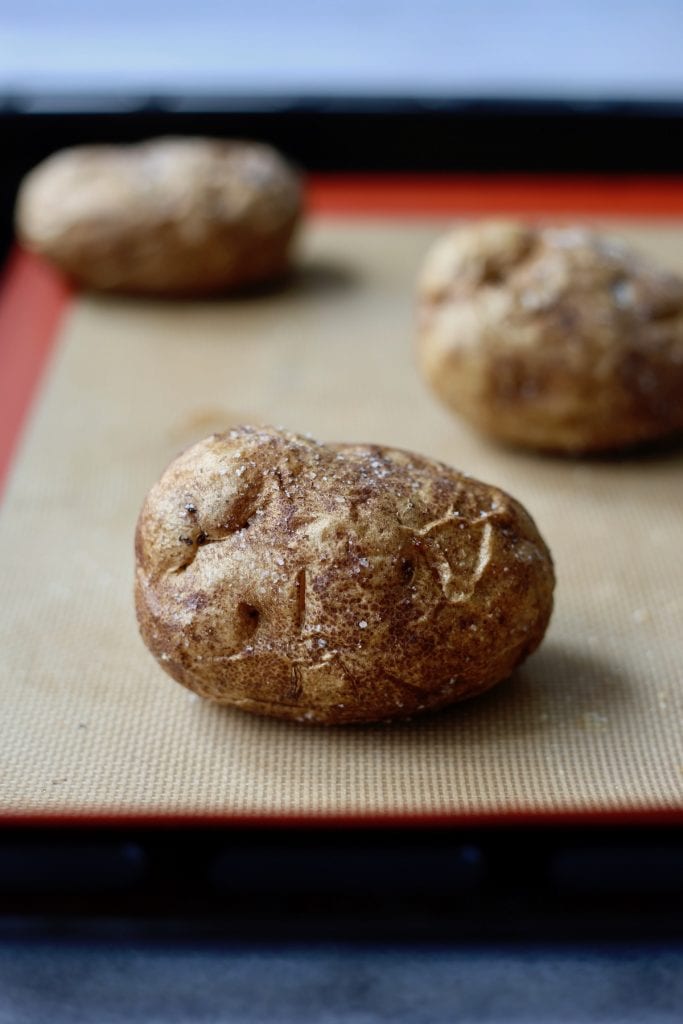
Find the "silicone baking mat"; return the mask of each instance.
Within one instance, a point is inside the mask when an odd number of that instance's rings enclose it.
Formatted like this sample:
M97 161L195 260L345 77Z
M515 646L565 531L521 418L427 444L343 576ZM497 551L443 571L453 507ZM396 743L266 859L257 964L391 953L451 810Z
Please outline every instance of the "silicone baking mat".
M35 329L21 340L25 359L33 359L61 314L57 336L10 472L0 513L0 812L12 814L199 816L280 820L293 817L502 818L515 814L665 813L683 811L683 511L683 454L680 449L624 460L562 461L501 449L477 437L434 402L416 372L413 356L415 274L429 241L455 217L365 214L349 217L313 215L301 240L297 275L288 287L257 297L184 303L80 296L68 302L52 275L25 256L16 259L8 287ZM144 493L175 453L196 439L239 422L282 424L325 440L369 440L415 449L510 490L528 506L554 553L558 580L555 613L544 645L514 676L489 694L436 715L401 724L327 729L272 721L196 700L161 671L138 638L132 600L134 524ZM608 226L683 272L683 222L626 220Z

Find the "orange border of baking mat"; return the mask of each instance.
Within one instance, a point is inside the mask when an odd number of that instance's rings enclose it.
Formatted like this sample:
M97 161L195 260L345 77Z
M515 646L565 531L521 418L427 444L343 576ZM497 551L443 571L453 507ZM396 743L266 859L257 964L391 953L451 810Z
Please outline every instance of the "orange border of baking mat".
M683 215L683 176L622 176L618 177L520 176L366 175L314 175L308 182L308 207L314 213L332 214L401 216L518 214L525 215L567 215L613 217L675 217Z
M314 214L397 216L522 214L670 218L683 217L683 177L577 177L390 175L319 175L308 179L308 210ZM10 257L0 289L0 494L30 406L45 369L72 291L41 259L18 249ZM520 808L504 813L408 814L294 815L271 815L108 813L85 814L0 812L0 825L111 826L124 825L294 827L402 826L581 825L683 824L683 809L566 810L559 812L532 811Z
M61 317L68 304L70 289L45 263L35 256L15 250L10 257L3 277L0 294L0 496L21 431L27 413L51 351Z

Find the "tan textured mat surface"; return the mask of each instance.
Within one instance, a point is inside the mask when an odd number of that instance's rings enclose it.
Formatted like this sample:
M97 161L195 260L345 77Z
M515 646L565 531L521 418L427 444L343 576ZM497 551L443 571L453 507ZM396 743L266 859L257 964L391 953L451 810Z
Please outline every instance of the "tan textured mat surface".
M0 811L289 813L554 811L566 809L683 808L683 452L629 461L565 462L502 451L474 437L433 401L414 371L412 356L412 290L415 270L426 245L441 225L434 221L317 221L308 234L300 281L286 291L259 298L185 304L82 298L70 310L0 511ZM132 604L132 534L142 496L169 459L188 442L238 421L272 422L327 439L379 441L424 452L508 489L528 506L554 552L559 580L555 614L545 644L514 679L481 698L437 716L401 725L327 730L270 721L202 703L164 675L138 639ZM626 233L683 270L683 228L631 228Z

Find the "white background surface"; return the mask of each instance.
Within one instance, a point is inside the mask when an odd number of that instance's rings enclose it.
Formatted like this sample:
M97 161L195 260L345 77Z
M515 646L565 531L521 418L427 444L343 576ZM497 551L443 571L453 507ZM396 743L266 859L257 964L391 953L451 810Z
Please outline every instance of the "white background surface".
M469 0L223 0L0 0L0 92L134 89L160 92L213 90L235 93L322 93L493 96L683 99L683 0L578 0L562 3L546 0Z

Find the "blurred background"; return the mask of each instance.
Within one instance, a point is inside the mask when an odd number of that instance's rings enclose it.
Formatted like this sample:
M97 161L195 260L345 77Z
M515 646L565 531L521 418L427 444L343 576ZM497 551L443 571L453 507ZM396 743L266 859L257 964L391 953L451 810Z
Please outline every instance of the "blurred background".
M120 0L102 5L84 0L5 0L0 31L0 91L26 109L54 109L71 102L77 106L102 102L105 94L128 93L130 102L149 93L161 99L180 95L189 101L217 95L245 101L273 97L327 97L439 99L560 99L580 101L678 101L683 97L682 12L679 0L577 0L570 4L550 4L536 0L465 2L450 0L352 0L322 3L311 0L251 0L247 3L230 0Z
M682 170L679 139L683 113L683 5L677 0L610 0L549 4L534 0L471 2L452 0L349 0L345 2L198 0L123 0L97 5L84 0L5 0L0 9L0 242L6 250L11 238L13 205L18 183L27 170L57 148L80 143L131 141L165 133L233 136L268 140L307 170L322 172L490 173L676 173Z

